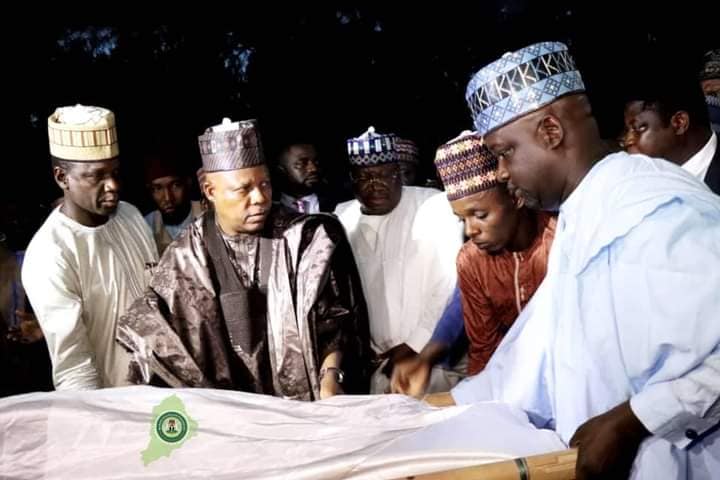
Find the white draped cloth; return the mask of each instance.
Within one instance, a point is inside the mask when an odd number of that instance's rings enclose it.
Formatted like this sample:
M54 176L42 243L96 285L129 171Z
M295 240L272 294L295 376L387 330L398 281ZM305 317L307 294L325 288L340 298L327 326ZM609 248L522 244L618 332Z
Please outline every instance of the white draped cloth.
M396 395L368 396L337 396L324 401L309 403L240 392L199 389L166 389L136 386L83 392L38 393L0 399L0 477L18 479L175 479L179 478L246 479L385 479L455 468L566 449L554 432L533 427L522 412L503 405L490 403L439 409L407 397ZM176 449L144 466L140 453L148 447L153 420L153 409L172 394L182 401L185 412L198 425L195 433Z

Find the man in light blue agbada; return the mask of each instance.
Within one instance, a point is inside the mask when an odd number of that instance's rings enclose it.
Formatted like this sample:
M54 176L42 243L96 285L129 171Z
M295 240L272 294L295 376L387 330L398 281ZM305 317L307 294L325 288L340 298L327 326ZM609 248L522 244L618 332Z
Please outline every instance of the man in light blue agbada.
M459 384L451 393L457 404L496 399L524 409L537 427L552 428L570 445L578 448L577 478L713 478L720 470L720 198L686 172L664 160L623 153L610 154L601 140L580 75L564 44L548 42L530 46L506 55L474 74L466 93L476 128L499 159L499 177L509 181L510 189L538 208L560 211L545 281L506 336L483 372Z

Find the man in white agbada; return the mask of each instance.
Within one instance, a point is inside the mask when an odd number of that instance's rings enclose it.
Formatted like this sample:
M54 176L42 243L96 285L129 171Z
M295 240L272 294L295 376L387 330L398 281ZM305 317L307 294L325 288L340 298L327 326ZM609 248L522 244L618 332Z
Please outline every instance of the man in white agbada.
M389 389L389 378L394 364L421 350L430 337L452 294L456 281L455 259L462 244L462 225L453 214L443 194L435 189L402 186L394 135L377 134L371 126L366 133L347 142L355 200L339 204L335 211L346 231L357 263L368 308L372 347L385 360L371 380L371 393L383 393ZM436 391L434 383L446 384L441 374L435 379L431 378L428 391ZM444 384L445 390L453 386Z
M116 341L116 322L133 300L141 295L146 286L152 265L157 261L157 250L147 225L136 208L119 200L119 153L114 115L106 108L79 106L58 108L48 119L49 136L54 178L64 195L62 205L53 211L28 246L22 271L22 281L48 344L56 389L91 389L124 385L128 369L129 356Z
M563 43L540 43L507 55L477 72L468 86L466 94L476 128L499 159L499 176L510 181L511 188L541 209L560 211L546 277L533 299L505 337L484 371L460 384L450 392L458 405L495 399L525 410L536 426L554 428L565 442L578 447L577 478L651 478L717 478L720 462L720 198L682 169L663 160L624 153L608 154L600 138L580 76Z

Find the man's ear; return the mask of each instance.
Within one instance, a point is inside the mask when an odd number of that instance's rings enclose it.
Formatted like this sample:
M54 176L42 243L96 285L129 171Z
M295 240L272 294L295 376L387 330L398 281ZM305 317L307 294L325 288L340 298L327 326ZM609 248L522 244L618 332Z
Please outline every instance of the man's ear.
M540 119L537 125L536 135L544 147L549 150L556 149L562 144L564 137L564 129L559 118L551 114L547 114Z
M687 132L690 127L690 117L686 111L677 111L671 118L670 124L673 129L675 135L683 135Z
M205 176L205 181L202 183L201 188L204 195L211 203L214 203L215 199L214 197L215 189L213 182L209 180Z
M67 177L67 173L64 167L57 166L53 166L53 176L56 183L64 192L69 189Z

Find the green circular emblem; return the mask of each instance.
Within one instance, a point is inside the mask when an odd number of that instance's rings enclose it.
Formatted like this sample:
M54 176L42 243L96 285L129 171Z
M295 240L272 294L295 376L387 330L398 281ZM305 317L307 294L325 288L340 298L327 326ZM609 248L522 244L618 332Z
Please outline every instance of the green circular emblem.
M170 443L176 443L184 439L188 432L188 423L183 414L175 411L169 411L160 415L155 425L156 431L161 440Z

